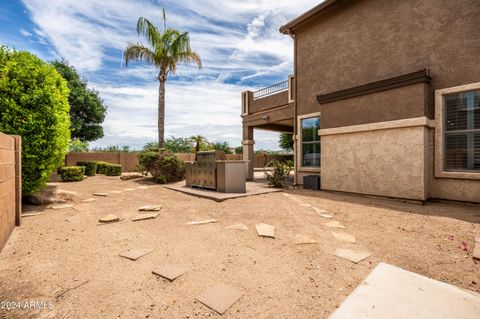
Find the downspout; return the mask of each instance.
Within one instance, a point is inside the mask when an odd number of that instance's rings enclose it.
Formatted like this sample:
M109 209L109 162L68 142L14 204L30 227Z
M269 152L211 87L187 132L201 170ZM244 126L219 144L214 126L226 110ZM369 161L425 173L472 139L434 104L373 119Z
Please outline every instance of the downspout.
M294 68L293 73L294 71L294 79L293 83L294 87L294 97L293 95L294 100L293 104L294 110L294 129L293 133L294 143L294 185L297 185L298 161L298 147L297 124L297 74L296 69L297 69L296 65L297 57L297 47L296 38L294 33L292 29L287 29L287 34L293 39L294 43L294 59L293 64Z

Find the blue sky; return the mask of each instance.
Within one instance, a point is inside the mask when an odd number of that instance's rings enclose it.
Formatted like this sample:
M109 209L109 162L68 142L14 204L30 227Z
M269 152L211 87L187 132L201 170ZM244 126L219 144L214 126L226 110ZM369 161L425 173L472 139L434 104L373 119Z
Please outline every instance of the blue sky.
M278 28L291 19L319 3L319 0L282 0L278 1L244 0L215 1L211 0L158 1L152 0L139 1L127 0L0 0L0 43L21 50L27 50L48 61L65 57L89 82L89 86L98 91L109 109L104 123L105 137L90 146L128 145L138 149L147 142L156 140L156 131L158 84L155 80L156 72L155 67L140 63L132 63L126 70L121 63L122 53L127 44L142 41L136 34L135 28L138 17L143 16L160 25L162 8L166 8L168 25L190 33L192 48L199 53L203 61L203 69L199 70L192 66L179 68L175 76L170 76L167 82L166 103L166 135L187 137L198 134L204 135L211 141L228 141L233 147L241 143L240 93L246 89L255 90L285 80L293 71L293 44L290 38L279 33ZM256 130L256 148L278 149L278 134Z

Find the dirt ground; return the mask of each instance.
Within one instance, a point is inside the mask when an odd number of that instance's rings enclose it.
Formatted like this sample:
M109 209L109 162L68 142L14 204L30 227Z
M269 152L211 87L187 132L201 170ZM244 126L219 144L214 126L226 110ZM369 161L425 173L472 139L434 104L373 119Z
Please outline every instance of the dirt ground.
M0 301L51 301L53 307L39 310L9 310L2 315L7 318L193 318L215 317L236 318L326 318L367 275L374 266L382 261L471 290L480 291L480 263L475 263L471 256L475 234L480 234L480 206L443 203L414 204L382 199L315 191L293 190L230 200L219 203L173 191L156 184L144 190L135 187L151 184L143 180L122 181L116 177L95 176L78 183L57 183L58 188L77 191L81 199L92 197L93 192L124 191L75 207L55 210L44 207L25 207L26 212L39 211L43 214L24 218L22 226L16 229L0 255ZM224 283L240 289L245 295L222 316L196 301L196 296L216 283ZM310 207L300 204L309 204L331 212L335 219L347 227L344 231L355 236L357 243L341 243L332 236L331 231L339 231L322 225L330 220L324 219ZM165 263L184 264L192 270L170 283L152 274L152 270ZM358 264L333 256L336 247L369 250L373 255ZM139 206L160 203L163 207L157 219L135 222L131 221ZM276 239L258 238L254 224L264 222L276 226ZM134 262L117 255L130 249L154 249L151 253ZM98 218L111 213L126 219L117 223L99 226ZM317 240L319 244L295 245L298 235L306 235ZM218 223L202 225L184 225L189 221L209 218L220 219ZM249 228L246 232L224 228L235 223L245 223Z

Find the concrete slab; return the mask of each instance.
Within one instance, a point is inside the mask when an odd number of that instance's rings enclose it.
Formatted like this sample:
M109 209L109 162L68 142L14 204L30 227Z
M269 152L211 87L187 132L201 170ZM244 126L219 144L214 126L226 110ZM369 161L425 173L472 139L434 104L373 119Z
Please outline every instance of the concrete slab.
M472 255L473 259L480 260L480 243L478 242L477 241L474 245L474 247Z
M270 187L264 184L253 182L246 182L246 193L223 193L210 190L186 187L184 181L181 182L164 186L165 188L185 193L191 195L204 198L210 199L219 202L230 199L245 197L276 192L281 192L284 190Z
M324 218L329 219L333 218L333 215L327 214L320 214L319 213L320 217Z
M275 226L267 224L261 223L255 225L257 232L258 236L264 237L275 238L275 233L274 235L275 227Z
M160 211L162 207L161 205L146 205L139 207L139 211Z
M73 206L73 209L77 211L82 211L86 210L89 206L88 204L80 204Z
M393 319L409 319L413 318L424 319L445 319L449 318L464 319L478 319L480 312L480 294L470 291L461 289L450 284L442 282L384 263L379 263L370 273L366 279L353 291L334 313L330 315L329 319L382 319L386 318Z
M93 202L97 200L94 198L88 198L81 201L84 202Z
M180 276L190 270L189 268L184 266L172 264L168 264L160 266L158 268L151 272L154 274L164 278L172 282L173 281Z
M315 212L319 214L329 214L329 212L323 209L318 208L313 206L314 207L312 207Z
M116 190L112 190L114 191L109 191L109 193L115 194L119 194L123 192L124 191Z
M215 223L219 221L215 219L206 219L208 220L193 221L185 223L185 225L200 225L204 224Z
M144 213L136 216L131 220L134 221L138 221L152 219L156 218L159 214L157 213Z
M358 263L371 255L371 253L367 251L355 250L339 248L337 248L335 252L335 256L348 260L355 263Z
M229 308L241 298L242 294L239 290L233 287L222 284L218 284L203 292L201 295L197 297L198 301L220 314L224 314Z
M152 252L154 250L131 250L119 254L119 256L125 258L135 261L140 258Z
M146 186L138 186L135 188L140 189L147 189L150 187Z
M299 205L303 207L312 207L312 205L307 203L300 203Z
M337 240L345 242L354 243L356 242L356 238L352 235L347 233L331 232L332 234Z
M346 227L339 222L337 221L334 221L326 223L323 225L329 227L334 228L338 228L345 229Z
M318 244L318 241L308 236L304 235L296 235L295 240L295 245L301 245L314 244Z
M96 192L98 193L93 193L94 196L104 197L108 196L108 193Z
M133 191L136 189L134 188L127 188L123 189L123 191Z
M107 214L109 215L104 216L98 220L100 221L98 222L105 223L110 223L117 222L119 221L119 217L115 215L111 214Z
M229 226L224 227L227 229L244 230L248 230L248 228L245 224L241 223L237 224L233 224Z
M56 204L58 205L53 205L48 208L50 208L56 210L61 209L70 208L74 207L74 204Z

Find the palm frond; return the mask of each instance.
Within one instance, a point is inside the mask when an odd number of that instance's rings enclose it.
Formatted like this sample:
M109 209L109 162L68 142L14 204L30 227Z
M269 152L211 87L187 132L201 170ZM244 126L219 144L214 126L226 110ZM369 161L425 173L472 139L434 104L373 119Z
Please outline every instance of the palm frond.
M148 63L155 64L155 54L148 48L140 44L132 44L128 45L123 54L123 61L125 62L125 66L128 67L128 63L133 60L134 61L143 61Z
M162 35L159 31L156 26L147 19L143 17L140 17L137 22L137 33L146 37L148 42L152 47L156 48L161 42Z

